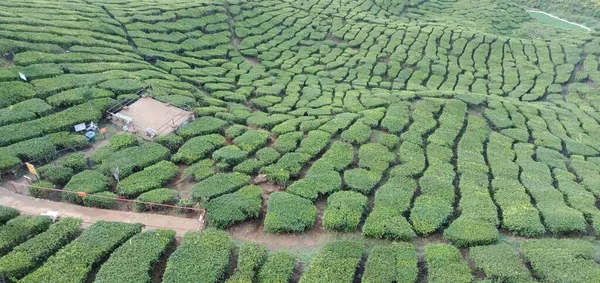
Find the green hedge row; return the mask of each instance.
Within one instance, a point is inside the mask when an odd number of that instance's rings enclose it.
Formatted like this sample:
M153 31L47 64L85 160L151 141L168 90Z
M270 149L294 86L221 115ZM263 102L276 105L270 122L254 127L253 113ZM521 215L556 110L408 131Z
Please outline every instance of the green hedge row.
M583 158L572 158L570 163L571 167L578 178L583 180L579 183L582 185L589 191L595 195L593 196L600 197L600 166L599 166L592 162L584 160Z
M391 133L399 134L405 129L409 122L410 110L409 111L410 103L406 102L397 102L399 103L390 104L386 111L386 115L381 122L381 127L387 130Z
M428 143L432 143L451 148L454 146L454 141L460 132L463 126L463 122L467 111L467 104L461 101L452 99L447 101L441 114L438 119L439 126L428 138Z
M539 211L531 204L531 198L527 193L525 189L517 179L499 178L495 178L492 182L492 186L494 193L494 199L501 209L502 217L502 227L511 231L517 234L528 236L535 236L543 234L546 230L542 224Z
M7 254L11 249L24 242L30 237L37 235L47 230L53 221L49 217L41 216L17 216L7 222L4 226L0 226L0 256Z
M342 141L358 145L363 144L367 142L371 136L373 132L371 128L363 123L359 121L357 121L345 131L341 135Z
M0 206L0 225L2 225L6 223L8 221L16 217L20 214L19 210L13 208L2 206Z
M185 235L181 243L175 251L169 258L162 281L166 283L207 282L218 282L223 279L225 273L229 266L229 258L234 246L231 238L227 232L210 229L207 229L200 232L190 232Z
M252 185L248 185L233 193L224 195L210 200L206 207L208 224L215 227L222 229L226 228L238 222L253 218L257 218L260 214L262 207L262 191L260 187Z
M376 143L368 143L361 146L359 150L359 166L374 172L382 173L388 169L390 163L394 162L397 159L394 153L390 152L388 148L380 144Z
M331 139L331 135L327 132L319 130L315 130L309 132L305 138L300 142L300 145L296 151L296 152L305 154L310 155L312 159L325 148L329 144Z
M91 170L86 170L73 176L69 182L65 186L63 190L67 192L62 193L62 200L72 203L81 204L83 199L76 193L81 192L88 194L93 194L109 190L109 178L97 171Z
M267 259L268 255L268 251L266 247L262 245L254 243L245 242L240 245L238 249L237 266L232 276L224 282L233 283L255 282L258 272Z
M38 98L33 98L21 102L12 104L6 108L0 109L0 125L5 125L23 122L47 115L52 111L52 107L42 100Z
M363 252L363 248L360 243L348 241L339 241L328 244L317 254L312 258L307 269L303 274L299 282L303 283L320 282L353 282L355 273L361 259Z
M269 198L267 212L264 222L264 229L269 232L301 232L312 227L316 220L316 214L317 210L314 204L309 200L289 193L281 192L273 192Z
M440 244L430 244L425 247L425 258L428 274L428 282L463 282L467 283L472 281L472 276L471 271L466 263L461 258L460 252L455 246Z
M287 183L290 178L298 176L304 167L305 163L311 159L310 155L303 153L294 152L290 152L282 156L275 164L267 166L263 168L263 172L267 175L268 179L275 182L283 184Z
M234 139L233 138L233 143L238 146L242 150L247 152L252 153L256 151L262 147L265 146L270 135L268 131L262 130L249 130Z
M85 230L78 238L61 249L47 260L42 266L22 279L20 282L28 283L47 282L84 282L95 267L109 255L113 250L133 236L141 231L143 225L129 223L98 221Z
M184 126L176 133L186 140L198 136L220 133L228 124L226 121L216 118L208 116L203 116L205 117L200 117Z
M534 282L528 270L523 263L518 253L510 246L506 244L500 244L496 245L470 247L469 251L469 257L474 264L476 268L486 274L488 279L504 282Z
M284 251L279 251L270 255L260 270L258 274L258 278L257 282L262 283L287 283L291 280L296 264L296 259L293 255L288 252Z
M191 164L197 161L206 157L210 153L222 146L225 145L225 139L219 135L214 134L210 135L195 137L189 140L180 147L176 154L173 154L172 161L179 163Z
M220 163L222 168L230 168L246 160L249 152L242 150L237 146L233 145L229 145L216 150L212 155L212 159L218 162L218 167Z
M160 204L171 205L175 205L179 200L178 192L176 190L165 188L158 189L154 189L147 192L143 193L136 198L136 200L143 202ZM159 210L166 208L162 206L155 206L147 204L137 203L135 205L135 210L138 212L142 212L148 210Z
M118 135L114 135L109 138L109 146L111 150L116 151L126 147L138 145L138 141L136 137L132 135L128 134L116 134Z
M117 204L118 201L116 199L120 197L113 192L107 191L96 193L86 196L83 200L83 204L88 207L107 208L114 208Z
M327 170L337 171L339 172L343 170L349 166L353 162L354 158L354 149L351 144L346 143L338 141L335 141L328 150L324 153L322 157L315 161L309 169L309 174L312 172L323 172Z
M600 266L595 262L594 247L592 243L583 240L575 239L537 239L533 240L526 240L521 245L521 249L525 258L529 261L534 272L539 276L542 281L551 282L596 282L600 280Z
M162 187L171 181L179 173L179 168L174 164L164 160L145 168L141 171L133 174L121 180L117 187L117 193L128 198L134 198L151 190Z
M0 259L0 274L11 281L17 281L41 265L46 259L57 251L62 247L75 238L80 229L81 220L73 218L64 218L53 224L44 232L16 247L9 253Z
M335 192L341 190L342 184L342 180L340 174L334 171L330 171L318 172L312 171L303 178L293 183L286 188L286 192L292 193L311 200L314 201L321 195L327 195Z
M359 193L350 191L342 191L331 194L327 199L327 208L322 218L322 226L328 230L339 230L347 232L356 230L366 210L368 201L367 197Z
M328 121L317 129L327 132L332 135L336 135L336 134L350 126L360 115L353 113L342 113L337 115L332 119Z
M441 104L432 100L426 99L428 100L419 100L416 104L413 112L412 113L412 118L413 122L408 129L402 133L401 138L404 141L409 141L416 144L420 145L424 145L424 135L434 129L437 125L434 115L438 113L440 109Z
M595 204L596 199L593 194L588 191L581 185L575 181L576 177L570 172L557 168L553 169L553 174L556 184L556 188L563 193L568 204L572 207L583 213L588 223L591 223L595 231L596 235L600 235L600 211Z
M192 197L197 200L209 200L228 193L231 193L248 184L251 178L250 176L239 173L218 173L207 178L201 181L192 188L191 193Z
M409 243L393 243L390 245L380 245L373 247L369 254L365 267L361 282L368 283L391 282L416 282L419 272L417 265L417 256L415 247Z
M409 240L415 237L416 235L411 226L404 215L410 208L412 199L417 188L417 184L414 180L403 177L390 177L390 179L377 190L375 194L374 205L373 209L367 218L363 227L363 235L367 237L403 240Z
M426 162L425 157L425 153L422 147L417 144L410 142L403 142L398 149L398 158L401 163L390 170L390 176L404 176L409 177L418 175L422 173L425 168Z
M448 163L435 163L430 165L419 180L419 184L421 189L421 195L416 198L414 205L411 211L410 218L415 231L419 234L427 235L437 230L445 223L452 214L454 210L453 205L455 196L453 182L455 175L453 166Z
M134 236L114 251L106 262L101 267L95 277L95 282L116 282L121 281L147 283L151 282L150 273L160 258L165 252L169 246L173 244L175 239L175 231L169 230L149 230Z
M97 163L101 163L98 168L106 175L112 175L115 169L119 168L119 178L122 179L162 160L167 160L170 155L170 150L156 143L145 143L139 146L137 146L124 148L118 151L108 155L108 156L99 160L93 160Z

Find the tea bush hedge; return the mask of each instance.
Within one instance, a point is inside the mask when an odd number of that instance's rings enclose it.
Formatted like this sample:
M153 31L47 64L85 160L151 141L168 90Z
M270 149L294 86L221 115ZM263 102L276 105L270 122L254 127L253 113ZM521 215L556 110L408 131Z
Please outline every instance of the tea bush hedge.
M277 251L269 256L261 268L258 274L258 278L257 282L262 283L284 283L289 282L292 277L295 265L296 265L296 259L293 255L288 252L284 251Z
M5 255L15 247L24 242L30 237L34 236L43 232L48 229L52 222L49 217L41 216L18 216L8 221L4 226L0 226L0 255Z
M262 191L259 186L252 185L248 185L233 193L220 196L210 200L206 207L208 224L215 227L223 229L228 227L238 222L253 218L257 218L260 214L262 207Z
M146 167L141 171L133 174L121 180L117 187L117 193L128 198L133 198L138 196L153 189L159 188L172 181L179 172L179 168L174 164L168 161L163 160L153 165Z
M506 244L499 244L497 245L481 246L471 247L469 250L469 257L473 262L476 268L484 272L489 279L510 282L533 282L533 280L518 254L512 247Z
M86 170L73 176L69 182L65 186L62 195L63 200L71 203L82 204L82 198L76 193L81 192L88 194L93 194L105 191L107 191L109 186L109 181L108 177L97 171L91 170Z
M312 227L316 220L316 214L317 210L314 204L309 200L289 193L281 192L274 192L269 196L267 212L264 222L264 229L269 232L301 232Z
M184 163L189 165L197 161L206 157L207 155L225 144L225 139L219 135L214 134L204 136L196 137L189 140L180 147L176 154L173 155L172 160L177 163Z
M472 282L472 276L471 271L466 263L461 259L461 255L458 249L451 245L435 244L430 244L425 247L425 259L428 272L428 278L429 282Z
M257 276L259 270L264 263L267 259L268 255L268 251L266 247L262 245L254 243L249 243L245 242L239 246L238 251L237 266L233 274L226 282L253 282Z
M8 221L18 216L19 216L20 212L16 209L8 207L2 206L0 206L0 224L4 224Z
M334 171L316 172L313 171L304 178L293 183L285 189L287 192L315 201L320 195L327 195L335 192L341 190L342 184L342 180L340 174Z
M142 202L169 205L175 205L178 201L178 193L176 190L168 189L160 188L162 189L156 189L143 193L135 199ZM158 210L165 209L165 207L161 206L142 203L135 203L135 210L138 212L142 212L148 210Z
M322 220L322 225L325 229L332 230L340 230L346 232L353 231L357 229L362 217L365 212L368 200L367 197L359 193L350 191L344 191L331 194L327 199L327 208L324 213Z
M368 283L383 282L416 282L419 272L417 266L417 256L415 247L409 243L393 243L390 245L379 245L372 248L365 264L365 269L362 278L362 282Z
M346 241L339 241L325 245L321 251L312 258L307 269L303 274L299 282L303 283L310 282L353 282L355 273L363 253L363 249L362 245L356 242Z

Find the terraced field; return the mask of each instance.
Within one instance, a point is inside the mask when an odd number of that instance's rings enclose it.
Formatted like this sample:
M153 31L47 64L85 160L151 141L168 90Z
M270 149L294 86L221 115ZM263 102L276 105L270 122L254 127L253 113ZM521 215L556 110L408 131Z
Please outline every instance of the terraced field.
M28 188L31 196L102 208L118 208L116 197L142 201L132 208L139 212L156 209L148 202L206 209L208 231L189 233L175 248L173 232L142 232L140 224L97 223L78 236L79 220L65 220L52 224L40 217L20 216L9 210L0 227L0 274L10 281L29 282L261 282L535 282L600 282L596 239L600 234L600 34L597 30L564 29L535 20L526 10L531 8L566 13L571 21L578 19L575 10L561 9L563 1L523 1L411 0L135 1L123 0L23 1L5 0L0 5L0 171L5 181L21 176L26 161L37 165L41 179ZM137 99L155 99L192 112L196 118L172 133L149 139L126 133L112 134L105 146L92 147L84 136L73 132L73 125L93 121L106 126L106 110ZM354 240L332 242L310 255L308 263L291 252L272 253L257 244L233 242L227 231L248 223L267 233L326 233ZM588 26L600 16L591 8L584 15ZM54 194L42 188L65 190ZM79 253L83 261L70 256Z

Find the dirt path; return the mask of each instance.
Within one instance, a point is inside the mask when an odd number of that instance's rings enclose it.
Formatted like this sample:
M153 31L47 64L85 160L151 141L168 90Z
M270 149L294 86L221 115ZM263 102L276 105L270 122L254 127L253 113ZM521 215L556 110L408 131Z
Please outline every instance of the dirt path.
M113 221L118 221L132 223L141 223L146 225L146 229L168 229L175 230L178 236L182 236L189 231L197 231L199 227L199 223L197 219L192 219L180 217L143 213L138 213L92 208L76 205L33 198L15 193L5 188L0 188L0 205L15 208L19 210L24 214L38 215L47 211L57 211L62 216L66 216L79 218L84 221L84 228L100 220Z
M572 25L577 26L584 29L588 31L591 31L592 29L581 24L580 24L566 20L556 16L549 13L537 10L526 10L526 12L543 14L545 15L553 18L564 22Z

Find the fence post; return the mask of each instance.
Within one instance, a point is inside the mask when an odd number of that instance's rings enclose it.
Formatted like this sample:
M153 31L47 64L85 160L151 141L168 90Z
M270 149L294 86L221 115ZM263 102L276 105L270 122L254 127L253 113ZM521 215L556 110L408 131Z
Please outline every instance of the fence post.
M18 193L14 182L11 182L11 184L15 193Z

